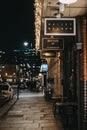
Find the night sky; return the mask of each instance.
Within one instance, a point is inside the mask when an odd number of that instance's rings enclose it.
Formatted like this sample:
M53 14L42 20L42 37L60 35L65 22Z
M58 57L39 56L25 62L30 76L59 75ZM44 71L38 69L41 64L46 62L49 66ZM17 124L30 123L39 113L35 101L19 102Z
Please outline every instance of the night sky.
M20 49L23 45L23 42L26 41L30 43L33 43L33 47L34 47L35 33L34 35L35 30L34 25L34 0L3 0L1 1L0 2L0 50L4 51L8 51L16 49Z

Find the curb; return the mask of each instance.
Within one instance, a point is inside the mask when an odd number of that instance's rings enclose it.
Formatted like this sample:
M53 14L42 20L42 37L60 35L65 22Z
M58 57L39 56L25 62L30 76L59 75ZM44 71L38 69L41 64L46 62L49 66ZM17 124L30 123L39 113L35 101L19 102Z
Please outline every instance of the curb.
M17 101L19 99L13 99L0 108L0 119L8 113L8 112L13 106Z

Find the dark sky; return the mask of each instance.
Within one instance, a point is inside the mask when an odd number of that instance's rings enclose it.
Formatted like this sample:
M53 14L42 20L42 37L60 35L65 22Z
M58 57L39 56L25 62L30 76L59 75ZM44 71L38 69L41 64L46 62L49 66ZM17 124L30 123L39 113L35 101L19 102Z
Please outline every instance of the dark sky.
M1 0L0 3L0 50L10 50L22 48L20 47L22 46L24 41L28 41L30 43L34 43L35 36L34 35L34 0Z

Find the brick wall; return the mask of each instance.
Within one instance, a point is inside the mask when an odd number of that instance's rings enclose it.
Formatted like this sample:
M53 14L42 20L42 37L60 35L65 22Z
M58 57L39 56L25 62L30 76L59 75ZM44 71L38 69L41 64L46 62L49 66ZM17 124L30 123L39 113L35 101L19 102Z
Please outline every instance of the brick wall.
M80 91L81 95L80 93L81 97L80 96L81 100L81 104L80 102L81 108L81 113L80 111L81 115L81 130L86 130L87 128L87 17L82 17L82 41L83 43L82 54L81 58L82 56L81 66L82 70L81 73L82 71L82 75L81 88L80 86L81 89Z

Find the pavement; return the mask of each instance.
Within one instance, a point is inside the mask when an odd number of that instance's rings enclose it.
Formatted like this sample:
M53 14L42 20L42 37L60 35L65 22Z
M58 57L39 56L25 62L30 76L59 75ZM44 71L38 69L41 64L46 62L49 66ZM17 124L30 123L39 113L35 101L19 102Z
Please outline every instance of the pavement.
M27 91L26 93L22 95L22 97L20 93L20 98L17 100L14 99L14 102L13 100L9 102L8 103L8 104L3 107L1 111L0 109L0 113L4 113L0 116L1 117L0 122L0 130L64 130L62 126L62 124L60 120L61 119L56 119L53 114L52 109L52 102L46 101L44 98L43 93L41 94L42 93L35 94L37 93L32 94L32 97L31 94L27 94L27 97L26 95ZM24 97L23 95L24 95L26 96ZM38 96L35 96L36 95Z

